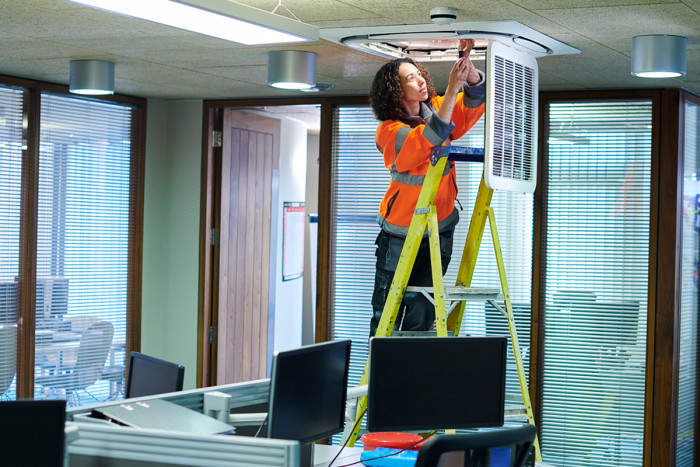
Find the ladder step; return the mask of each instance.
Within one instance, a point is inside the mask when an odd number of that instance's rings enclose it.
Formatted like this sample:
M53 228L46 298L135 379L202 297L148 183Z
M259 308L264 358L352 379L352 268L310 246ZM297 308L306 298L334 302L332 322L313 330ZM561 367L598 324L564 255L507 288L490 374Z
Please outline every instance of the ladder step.
M434 166L441 157L446 157L452 161L475 162L484 162L484 148L476 147L446 146L436 146L431 151L431 162Z
M433 329L434 330L420 331L406 331L394 330L391 335L393 337L437 337L437 331Z
M475 301L498 300L503 298L500 288L469 287L463 286L444 286L445 300L448 301ZM433 287L428 287L410 286L406 288L406 292L433 293Z

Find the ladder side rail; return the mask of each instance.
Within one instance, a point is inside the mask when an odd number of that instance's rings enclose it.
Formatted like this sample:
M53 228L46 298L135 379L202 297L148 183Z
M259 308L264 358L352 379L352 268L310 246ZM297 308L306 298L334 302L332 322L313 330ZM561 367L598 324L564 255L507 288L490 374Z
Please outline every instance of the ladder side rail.
M412 218L390 289L375 336L386 337L390 336L397 316L420 244L428 222L431 208L440 183L445 166L448 158L443 157L438 160L436 164L429 167L416 204L416 208Z
M492 207L488 207L486 214L489 220L493 245L497 263L500 281L506 307L506 311L513 352L524 405L526 409L529 424L535 425L534 415L530 398L528 386L524 370L513 312L502 254L500 242L496 225L495 215ZM535 457L537 461L542 462L541 454L537 435L532 443L535 448Z
M433 291L435 310L435 319L437 336L442 337L447 336L445 305L445 297L442 270L442 264L440 242L438 227L438 222L436 208L432 204L430 211L428 227L429 231L429 240L431 263L431 268L433 283Z

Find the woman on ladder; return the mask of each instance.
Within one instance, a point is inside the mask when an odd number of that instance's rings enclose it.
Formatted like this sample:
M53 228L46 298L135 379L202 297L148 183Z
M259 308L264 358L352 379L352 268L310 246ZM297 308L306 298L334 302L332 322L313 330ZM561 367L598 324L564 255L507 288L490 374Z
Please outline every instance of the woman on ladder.
M431 149L460 138L473 126L484 113L485 86L483 72L476 69L469 59L469 53L474 46L474 40L461 40L460 45L460 57L451 70L445 95L438 96L432 84L427 70L409 58L396 59L382 66L374 77L370 93L370 102L375 115L381 122L376 132L376 142L391 176L389 187L380 204L377 220L382 229L377 238L375 285L372 300L373 314L370 325L370 336L375 335L389 291L422 185L429 166ZM434 201L437 212L443 275L447 269L451 258L454 228L460 218L455 202L458 193L454 162L448 162ZM429 330L435 319L434 305L420 293L405 293L394 328L409 331ZM407 286L432 286L430 254L426 229Z

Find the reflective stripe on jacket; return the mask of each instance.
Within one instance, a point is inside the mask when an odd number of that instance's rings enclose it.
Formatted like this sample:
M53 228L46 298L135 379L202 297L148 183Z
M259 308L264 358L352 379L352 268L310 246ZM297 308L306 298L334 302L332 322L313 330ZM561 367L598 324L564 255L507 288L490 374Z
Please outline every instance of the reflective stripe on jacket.
M436 114L443 100L442 96L435 97L428 103L420 103L420 116L411 116L405 115L399 120L388 120L381 123L376 132L376 143L379 150L383 155L385 167L391 171L391 181L380 205L377 221L385 231L395 235L406 236L424 179L430 163L430 151L435 146L439 146L460 138L473 126L484 113L484 97L485 89L483 75L480 71L482 79L478 85L467 87L458 95L450 124L446 123ZM434 202L437 212L439 229L441 232L454 227L460 217L454 203L458 193L456 181L456 171L453 162L447 162Z

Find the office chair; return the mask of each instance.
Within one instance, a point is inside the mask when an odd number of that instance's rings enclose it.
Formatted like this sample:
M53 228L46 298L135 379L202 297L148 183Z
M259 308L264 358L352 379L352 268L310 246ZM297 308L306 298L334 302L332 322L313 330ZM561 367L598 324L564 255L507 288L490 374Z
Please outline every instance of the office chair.
M36 383L51 389L62 389L72 395L74 405L77 405L77 390L84 390L102 378L103 371L111 346L113 335L113 326L110 322L100 320L93 323L83 331L79 343L77 360L74 365L59 367L56 374L36 378Z
M17 343L17 328L15 324L7 325L0 325L0 396L4 395L11 385L15 375L16 371Z
M490 449L498 447L512 448L514 452L511 451L509 467L520 467L524 465L537 432L537 428L533 425L528 424L518 427L499 429L461 434L435 436L426 442L420 450L414 467L436 467L442 454L448 452L461 451L465 452L465 466L484 467L489 465Z

